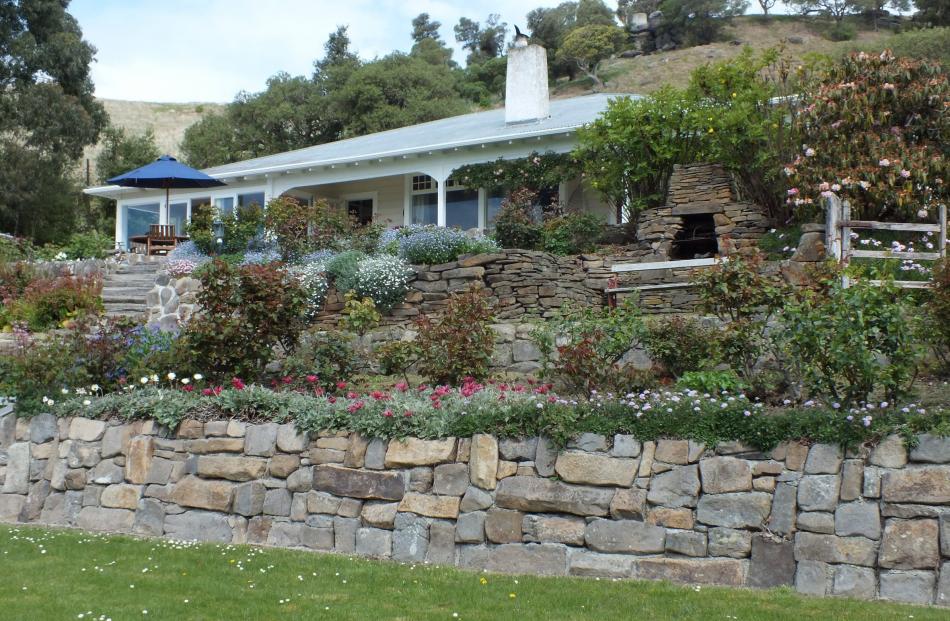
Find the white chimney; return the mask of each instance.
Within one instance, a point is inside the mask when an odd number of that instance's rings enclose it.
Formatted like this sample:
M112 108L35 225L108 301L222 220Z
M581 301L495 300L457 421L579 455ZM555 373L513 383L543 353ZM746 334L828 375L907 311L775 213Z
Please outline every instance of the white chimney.
M550 116L549 101L547 59L546 49L538 45L514 45L508 49L505 103L505 119L507 124L538 122Z

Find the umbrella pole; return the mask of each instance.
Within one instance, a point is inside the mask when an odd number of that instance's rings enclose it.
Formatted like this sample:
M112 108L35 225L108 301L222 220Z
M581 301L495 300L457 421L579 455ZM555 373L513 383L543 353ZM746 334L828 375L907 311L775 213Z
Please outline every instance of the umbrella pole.
M166 210L165 208L166 216L166 225L170 224L170 201L169 197L170 193L170 186L166 185Z

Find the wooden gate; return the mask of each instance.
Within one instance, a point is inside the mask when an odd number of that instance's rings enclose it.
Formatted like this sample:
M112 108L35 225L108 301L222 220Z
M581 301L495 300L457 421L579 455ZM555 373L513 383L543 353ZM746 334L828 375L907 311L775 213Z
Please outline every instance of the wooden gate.
M938 224L918 223L899 223L855 220L851 220L850 203L831 196L828 200L826 223L826 252L842 265L848 265L853 258L895 259L908 260L938 260L947 256L947 205L940 205L938 211ZM936 251L929 252L886 250L868 250L852 248L851 233L855 229L899 231L906 232L937 233ZM930 281L917 281L895 280L894 285L903 288L926 288L930 286ZM877 280L870 280L872 284L882 284ZM847 276L843 284L848 285Z

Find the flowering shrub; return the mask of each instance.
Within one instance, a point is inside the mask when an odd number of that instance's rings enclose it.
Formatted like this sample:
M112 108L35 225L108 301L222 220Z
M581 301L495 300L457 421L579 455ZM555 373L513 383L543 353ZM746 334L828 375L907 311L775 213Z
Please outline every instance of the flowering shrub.
M273 265L253 265L232 267L221 261L216 261L201 275L202 287L196 296L200 311L188 324L184 336L196 365L200 364L217 377L234 374L251 379L260 376L266 364L272 359L275 347L280 346L286 351L293 351L303 326L302 318L307 305L307 295L296 278Z
M247 251L244 255L240 263L242 265L264 265L281 261L281 255L277 250L271 249L262 249L264 250Z
M193 264L197 266L205 263L211 260L209 256L202 252L193 241L185 241L178 244L167 256L169 263L176 261L185 261Z
M701 321L692 316L674 315L669 317L653 318L647 321L643 339L644 346L652 359L662 364L666 371L675 378L679 378L687 372L713 368L718 362L717 339L717 331L703 325Z
M413 270L405 260L387 255L363 258L357 264L352 289L358 296L371 298L379 310L387 311L404 300L409 290L409 285L415 274Z
M534 216L534 204L537 194L528 189L522 188L511 193L502 203L501 208L495 222L494 236L498 244L503 248L534 249L538 247L541 242L542 231Z
M289 267L289 273L295 277L305 292L307 305L305 313L306 317L311 320L323 310L329 288L329 282L326 272L325 264L321 262L313 262Z
M187 232L196 248L203 254L212 256L243 253L254 239L260 235L264 224L264 212L260 205L253 203L249 205L242 205L227 213L220 212L217 207L206 205L196 207L192 212L191 220L187 227ZM215 236L215 222L221 223L223 230L223 237Z
M172 278L179 278L191 275L199 265L195 263L187 260L168 260L165 269Z
M359 263L368 256L363 253L358 251L351 250L336 254L326 262L326 266L327 272L338 292L344 293L351 290L355 290L357 285L356 280L356 275Z
M557 254L579 254L594 251L603 233L603 218L590 212L571 212L547 219L544 223L542 234L542 246L545 251Z
M494 346L494 333L490 326L493 317L486 293L481 287L474 286L465 292L451 296L438 323L425 316L417 320L416 325L419 335L416 341L419 353L419 370L423 376L436 383L457 383L466 377L481 379L487 377Z
M494 241L481 235L473 237L459 230L429 225L422 226L413 225L384 232L380 240L380 249L401 257L413 265L423 264L432 265L446 263L456 260L460 255L469 254L491 253L501 249Z
M947 164L944 146L950 139L950 118L946 113L946 102L950 96L950 81L945 71L935 62L896 58L887 50L879 55L854 54L832 65L803 95L800 112L793 121L803 143L798 157L784 169L793 186L788 191L788 200L804 219L820 214L820 197L835 193L851 201L853 217L857 219L930 219L934 217L934 206L947 200Z
M0 267L0 295L4 304L0 316L0 327L21 322L31 330L42 331L63 326L65 322L89 315L99 315L103 309L101 297L102 281L96 276L75 276L62 272L57 276L45 276L25 264L13 264L13 267Z
M290 385L295 388L311 391L318 387L324 390L332 390L339 384L345 385L352 377L355 371L355 358L350 339L342 333L330 331L307 332L302 336L297 348L284 359L281 368L281 383L286 378L294 378Z
M950 275L950 260L944 259L935 265L933 276L933 285L930 291L930 296L925 305L925 321L924 325L926 338L931 344L938 359L943 363L945 370L950 371L950 318Z

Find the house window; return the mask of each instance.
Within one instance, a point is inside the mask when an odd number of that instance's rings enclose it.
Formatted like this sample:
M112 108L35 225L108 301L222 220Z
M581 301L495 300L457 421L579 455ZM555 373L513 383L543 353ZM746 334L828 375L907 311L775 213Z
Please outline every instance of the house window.
M169 224L175 225L175 235L182 235L184 232L186 224L188 220L188 204L183 202L181 203L172 203L169 208Z
M437 210L438 198L436 184L432 178L427 175L417 175L412 177L411 188L411 224L423 225L432 224L437 224Z
M215 206L219 212L222 216L233 212L234 206L234 197L222 197L215 199Z
M486 216L485 220L486 226L489 230L493 230L498 216L500 212L502 204L507 196L507 194L504 190L495 189L486 192Z
M477 189L469 189L458 186L451 178L446 184L447 188L446 197L446 226L464 229L477 228L478 224L479 198Z
M260 208L264 206L264 192L252 192L254 193L240 194L238 196L238 206L248 206L254 204L258 205Z
M148 235L150 225L159 223L160 219L160 211L161 207L159 203L145 204L125 207L125 229L126 243L133 236Z
M359 198L357 199L349 199L346 201L347 211L350 218L362 226L372 223L374 202L374 198Z

